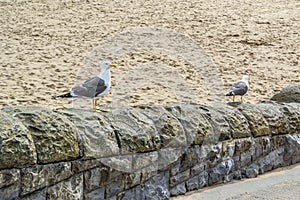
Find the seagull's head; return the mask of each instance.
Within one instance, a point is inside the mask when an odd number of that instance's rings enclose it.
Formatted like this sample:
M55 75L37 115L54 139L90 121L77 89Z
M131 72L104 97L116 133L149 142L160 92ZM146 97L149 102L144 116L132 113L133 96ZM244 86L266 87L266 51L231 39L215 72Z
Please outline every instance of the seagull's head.
M109 61L105 61L101 62L101 71L105 71L111 68L112 67L116 67L117 65L112 63Z
M250 86L250 77L247 75L243 75L242 80L243 81L249 84Z

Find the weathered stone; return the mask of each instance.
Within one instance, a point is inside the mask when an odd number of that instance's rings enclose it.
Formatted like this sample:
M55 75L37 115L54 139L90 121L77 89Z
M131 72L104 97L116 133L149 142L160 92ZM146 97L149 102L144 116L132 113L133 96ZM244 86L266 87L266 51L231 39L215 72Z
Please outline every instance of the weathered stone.
M248 122L246 118L238 109L231 106L229 106L226 104L221 104L215 103L214 106L214 108L218 110L218 112L222 113L223 117L224 116L230 127L230 133L231 137L235 139L239 138L243 138L251 136L250 128Z
M212 134L212 129L211 125L207 119L202 115L201 110L202 109L198 109L195 105L191 104L181 104L183 105L178 105L166 106L166 109L178 119L182 126L185 132L188 146L191 144L195 145L198 144L202 144L203 142L206 138L207 137Z
M0 171L0 188L8 186L12 184L16 184L19 181L20 177L20 170L18 169L10 169L8 170L9 169Z
M209 145L202 145L200 148L200 152L198 156L199 160L200 161L209 161L209 164L213 166L220 161L222 152L222 143L218 143L213 145L207 144Z
M230 173L232 172L235 167L235 163L234 163L233 159L229 159L220 163L214 168L212 170L209 174L209 185L211 185L215 183L219 183L223 182L224 177Z
M140 153L134 154L133 157L132 167L133 171L138 172L144 170L149 171L149 172L158 170L158 163L159 156L157 151L152 151L154 152Z
M114 180L113 181L113 182L108 184L107 186L106 184L105 190L105 194L106 194L105 198L108 198L113 196L116 195L124 190L125 186L125 181L124 176L120 176L118 177Z
M146 199L145 195L145 191L144 190L141 186L136 186L138 187L135 187L131 189L126 191L119 194L118 195L117 199L120 200L139 200Z
M262 114L267 121L269 125L270 131L271 134L274 135L283 134L287 134L289 131L289 125L287 119L285 115L280 109L280 106L281 105L270 102L268 103L263 103L255 104L254 107L258 109Z
M114 124L110 120L109 116L107 116L102 113L101 114L89 111L72 109L73 110L68 110L56 111L68 117L73 123L79 133L81 146L84 148L84 159L92 159L110 156L117 155L120 153L120 148L118 141L116 137L116 133L117 129L113 128ZM106 115L111 115L111 112Z
M246 118L249 124L251 131L252 135L255 137L263 136L271 134L270 133L270 131L269 126L266 120L263 116L261 112L250 104L240 104L237 108Z
M185 149L185 153L182 156L181 161L181 171L192 167L193 166L200 161L198 156L202 153L200 153L201 150L199 146L197 145L189 148Z
M284 148L282 147L279 148L271 152L259 160L257 164L259 168L259 173L261 174L276 168L282 166L284 166L283 156Z
M199 179L199 189L204 187L207 186L208 186L208 184L209 174L205 171L203 172L201 172L198 177Z
M172 187L189 179L190 175L190 169L187 170L183 172L178 173L177 175L171 177L170 180L170 186Z
M295 105L295 103L292 103L288 104L284 104L280 109L285 115L288 121L289 126L291 135L292 134L295 134L300 133L300 106Z
M74 173L78 173L90 169L97 167L102 166L102 161L99 159L94 159L90 160L79 160L71 161L72 168L72 172Z
M234 156L235 150L235 141L222 141L222 157L225 158L232 158Z
M190 179L186 182L186 186L188 191L191 191L199 188L199 177L197 176L195 177L194 177Z
M150 119L151 119L153 123L158 134L159 139L160 143L160 148L169 147L186 147L188 144L187 137L183 128L178 119L177 119L170 113L164 108L159 106L153 106L149 107L145 107L141 112Z
M100 188L88 193L86 193L85 198L85 200L96 200L105 199L105 188L103 187L104 188Z
M40 165L27 168L23 168L21 171L22 176L21 179L21 195L25 195L32 192L36 190L59 182L70 177L73 174L71 170L71 163L64 162L66 163L60 163L44 165Z
M46 195L47 189L45 188L46 189L36 191L36 192L30 194L22 197L22 200L46 200Z
M300 83L297 83L293 84L284 88L279 92L272 97L271 100L281 102L296 102L300 103Z
M84 187L87 192L89 192L96 189L97 188L99 188L101 184L101 175L102 169L100 168L93 168L95 169L91 169L85 172L84 173Z
M259 137L254 139L253 150L252 157L252 161L256 160L262 156L268 154L271 150L271 142L269 138L270 137Z
M254 178L258 176L259 172L259 166L254 163L255 164L250 165L247 169L246 167L245 173L245 177L248 178Z
M177 185L171 188L170 193L172 196L176 196L181 194L185 194L187 191L186 187L185 182L182 183Z
M74 125L65 117L54 112L50 110L42 108L18 107L7 107L3 110L8 113L9 113L19 119L27 128L31 134L36 148L38 163L45 164L45 163L56 162L66 160L70 160L79 157L79 149L76 129L74 129Z
M300 159L300 135L287 135L285 136L286 140L284 148L284 161L291 161L295 158L296 158Z
M37 159L36 150L34 145L33 140L28 130L18 119L11 116L1 111L0 112L0 169L8 168L13 167L21 167L26 165L35 164Z
M52 200L61 199L65 199L82 200L83 198L83 175L76 175L78 176L73 176L69 179L61 182L55 185L48 188L47 193L46 199Z
M157 175L145 182L144 187L145 195L145 199L158 200L165 200L169 199L170 195L169 188L169 174L168 172L164 172Z
M0 199L3 200L10 200L17 199L19 195L19 184L14 184L12 185L11 185L7 187L1 188L0 191Z
M141 177L141 173L137 172L136 173L126 174L125 177L125 189L127 189L137 185L140 184Z
M191 168L191 176L199 175L201 173L205 170L205 164L201 163L199 164L198 164Z
M208 128L211 129L211 134L207 134L204 139L202 143L206 145L210 145L214 144L219 141L228 140L232 138L231 134L232 132L231 128L228 122L225 117L224 112L221 112L213 106L215 105L213 104L209 106L198 106L199 110L202 114L208 121L211 126L211 127Z
M157 151L158 155L157 164L157 169L161 170L169 168L170 164L175 162L186 152L186 148L180 147L165 147ZM184 162L183 160L182 164L183 166L183 162Z
M111 122L117 131L118 137L121 145L122 153L135 152L146 152L156 150L160 148L161 144L160 137L151 119L150 119L142 112L145 110L134 108L126 108L120 109L112 112L113 118L110 116ZM159 115L162 113L156 113L153 115Z

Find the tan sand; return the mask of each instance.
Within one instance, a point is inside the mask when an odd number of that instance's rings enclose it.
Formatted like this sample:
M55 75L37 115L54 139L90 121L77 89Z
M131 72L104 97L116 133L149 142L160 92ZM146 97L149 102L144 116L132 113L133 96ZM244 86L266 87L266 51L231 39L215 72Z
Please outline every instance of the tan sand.
M253 103L269 99L275 92L292 83L300 81L300 4L299 0L281 1L260 1L256 0L238 1L225 0L221 1L183 1L161 0L139 1L132 0L114 1L100 1L66 0L58 1L26 0L20 1L0 0L0 38L1 42L0 61L0 83L1 87L0 100L0 106L13 105L25 105L42 106L50 108L69 107L74 106L61 99L51 99L52 96L67 92L70 87L79 82L77 77L82 74L88 62L89 55L104 41L123 31L138 27L154 27L167 28L189 37L205 50L219 71L225 87L218 90L221 95L236 81L240 79L244 73L251 76L251 89L245 98L245 102ZM132 105L147 104L163 104L169 102L186 102L190 101L204 103L215 99L211 96L204 78L206 75L195 71L195 67L185 60L164 50L159 51L138 47L135 51L119 57L112 57L119 67L113 70L112 85L111 92L100 101L103 104L119 101L128 103ZM89 71L90 75L96 75L99 68L95 64L93 72ZM130 71L139 73L131 75ZM164 43L159 39L156 43ZM222 96L221 99L231 100Z

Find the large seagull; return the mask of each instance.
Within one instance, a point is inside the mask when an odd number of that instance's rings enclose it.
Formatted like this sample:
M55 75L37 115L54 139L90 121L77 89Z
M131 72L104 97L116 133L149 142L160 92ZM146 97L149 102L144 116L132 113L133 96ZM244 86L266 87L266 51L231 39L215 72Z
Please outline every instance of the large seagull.
M99 75L90 79L79 85L75 86L67 93L57 96L57 98L66 98L70 101L80 98L89 98L93 100L93 109L96 113L97 111L97 99L103 96L109 91L111 84L111 74L110 69L111 67L115 67L118 65L112 63L108 61L105 61L101 62L101 71Z
M244 75L241 80L233 84L229 91L226 94L225 92L225 96L233 96L233 103L234 101L235 96L240 96L241 98L241 102L243 102L242 96L246 94L249 88L249 76L245 75Z

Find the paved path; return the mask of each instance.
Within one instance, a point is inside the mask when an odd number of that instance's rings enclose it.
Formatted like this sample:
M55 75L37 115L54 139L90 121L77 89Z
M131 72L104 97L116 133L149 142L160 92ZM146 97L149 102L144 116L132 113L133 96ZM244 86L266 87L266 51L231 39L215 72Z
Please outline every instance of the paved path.
M278 169L272 172L262 175L257 178L251 179L246 179L242 181L235 181L231 183L214 187L205 188L195 192L188 193L188 194L172 198L170 199L174 200L238 200L300 200L300 164L289 167Z

